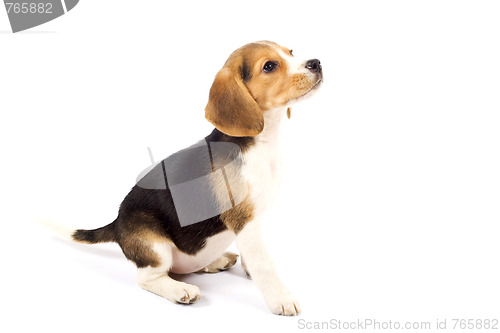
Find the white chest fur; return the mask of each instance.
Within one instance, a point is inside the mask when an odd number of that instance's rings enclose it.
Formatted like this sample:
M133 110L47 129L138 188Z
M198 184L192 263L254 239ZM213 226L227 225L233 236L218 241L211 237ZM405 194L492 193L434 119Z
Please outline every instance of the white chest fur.
M255 137L256 143L243 155L243 175L250 185L250 193L255 209L256 216L263 214L275 198L282 180L283 157L282 138L281 140L282 128L282 122L287 109L277 109L265 112L265 127L262 133Z

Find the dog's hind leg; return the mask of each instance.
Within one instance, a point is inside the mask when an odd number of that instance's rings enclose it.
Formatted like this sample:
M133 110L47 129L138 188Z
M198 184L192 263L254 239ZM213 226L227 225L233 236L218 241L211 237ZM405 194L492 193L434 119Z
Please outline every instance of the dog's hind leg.
M138 268L137 281L142 288L167 299L175 303L191 304L197 301L201 296L199 288L197 286L178 281L175 280L168 275L168 272L172 266L173 262L171 243L166 242L162 242L160 243L154 243L152 249L157 256L155 265L149 265L145 267Z

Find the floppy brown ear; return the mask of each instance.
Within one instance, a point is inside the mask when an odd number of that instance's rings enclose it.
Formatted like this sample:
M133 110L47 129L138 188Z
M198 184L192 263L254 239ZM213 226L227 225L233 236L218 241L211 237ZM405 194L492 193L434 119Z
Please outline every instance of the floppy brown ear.
M229 68L224 68L217 74L210 90L209 99L208 103L205 109L205 117L219 130L227 135L239 137L250 136L255 136L262 132L264 125L264 120L262 112L242 81L240 74Z

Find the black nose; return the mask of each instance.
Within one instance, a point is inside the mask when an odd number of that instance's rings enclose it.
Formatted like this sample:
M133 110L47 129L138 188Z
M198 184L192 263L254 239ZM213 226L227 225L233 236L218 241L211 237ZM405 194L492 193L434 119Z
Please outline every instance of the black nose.
M320 72L322 71L322 67L320 61L317 59L311 59L306 62L306 68L312 71L313 72Z

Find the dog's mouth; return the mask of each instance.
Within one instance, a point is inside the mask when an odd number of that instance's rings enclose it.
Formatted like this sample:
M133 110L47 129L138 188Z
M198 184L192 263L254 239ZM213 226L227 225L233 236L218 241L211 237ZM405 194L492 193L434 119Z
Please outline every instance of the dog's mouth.
M314 93L321 85L323 81L323 77L324 76L320 75L319 76L315 83L304 93L298 97L292 100L295 101L293 102L301 100L308 97Z
M319 87L323 81L323 77L321 74L318 79L309 90L309 91L305 93L307 94L312 91L318 88L319 88Z

